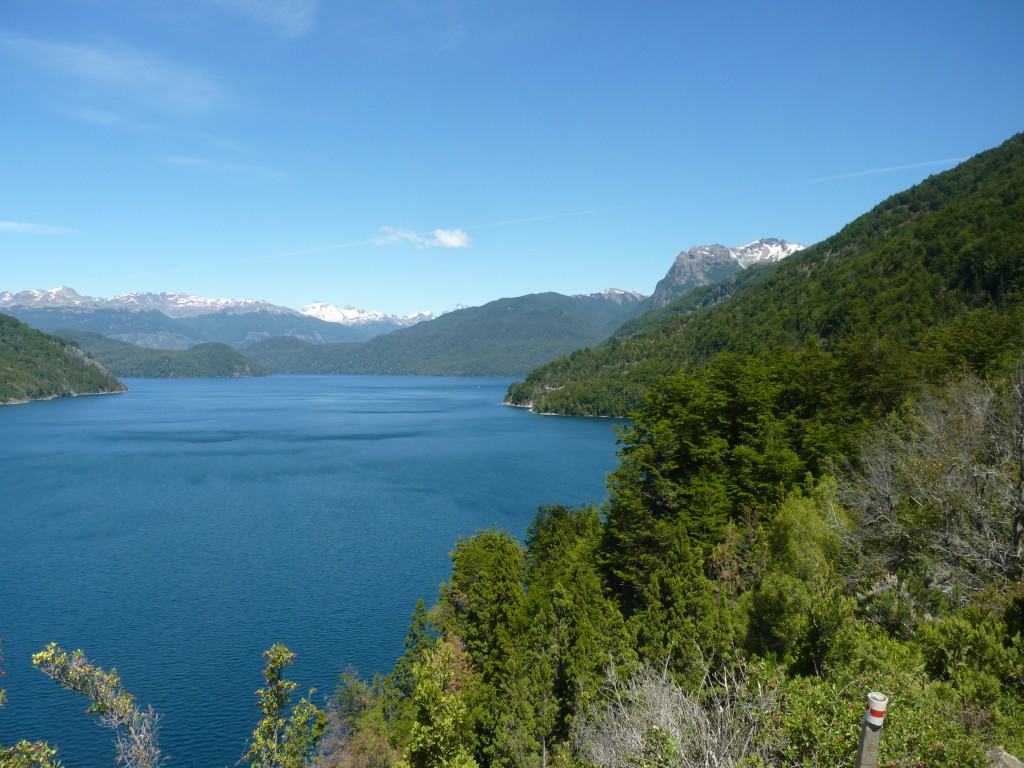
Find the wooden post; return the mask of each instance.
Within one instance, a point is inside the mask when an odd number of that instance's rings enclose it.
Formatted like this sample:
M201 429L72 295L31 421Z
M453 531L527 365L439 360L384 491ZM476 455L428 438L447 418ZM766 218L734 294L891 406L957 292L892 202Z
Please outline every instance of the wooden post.
M888 702L888 698L883 694L876 692L870 692L867 697L867 703L855 765L856 768L877 768L879 737L884 719Z

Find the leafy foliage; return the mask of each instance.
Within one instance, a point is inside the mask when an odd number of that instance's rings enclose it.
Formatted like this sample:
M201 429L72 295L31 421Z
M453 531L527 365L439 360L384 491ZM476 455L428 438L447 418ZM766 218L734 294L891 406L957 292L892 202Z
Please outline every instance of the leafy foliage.
M257 768L304 768L313 750L324 733L327 725L325 713L313 705L307 697L291 705L292 695L299 685L284 678L284 670L294 662L295 654L280 644L275 644L263 654L268 661L264 671L265 687L256 691L263 716L253 733L251 745L243 759Z
M56 757L57 749L44 743L22 740L10 747L0 746L0 764L6 768L60 768L61 764ZM0 709L6 704L6 693L5 689L0 689ZM0 662L3 662L2 646L4 639L0 637ZM0 678L5 674L0 668Z
M42 651L33 655L33 665L64 688L84 695L91 703L87 712L99 715L103 723L115 730L117 737L117 763L132 768L156 768L164 762L158 743L158 716L150 708L144 712L135 705L134 697L123 688L116 670L106 671L90 663L80 649L69 654L52 642Z

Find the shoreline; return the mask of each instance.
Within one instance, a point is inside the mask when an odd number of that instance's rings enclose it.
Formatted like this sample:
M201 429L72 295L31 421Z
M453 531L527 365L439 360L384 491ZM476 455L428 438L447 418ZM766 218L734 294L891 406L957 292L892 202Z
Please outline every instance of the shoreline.
M58 393L43 397L21 399L17 400L6 400L0 401L0 407L5 406L11 406L25 404L33 402L41 402L68 397L75 397L126 394L129 391L127 387L122 388L124 389L106 391L86 392Z

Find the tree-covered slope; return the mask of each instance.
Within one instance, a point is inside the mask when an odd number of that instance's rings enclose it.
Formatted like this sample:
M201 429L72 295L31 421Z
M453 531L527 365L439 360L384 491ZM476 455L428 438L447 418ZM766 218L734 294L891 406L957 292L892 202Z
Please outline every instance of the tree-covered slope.
M103 364L109 370L118 376L148 378L212 378L262 376L269 374L265 368L242 355L238 351L223 343L213 342L196 345L186 350L164 350L144 348L93 333L68 331L61 330L58 334L75 342Z
M40 332L7 315L0 314L0 404L71 395L104 393L125 391L125 386L75 344Z
M579 351L543 366L509 389L508 402L543 412L622 415L638 407L647 388L661 377L707 360L721 350L764 356L803 349L872 356L879 365L892 365L915 379L963 366L981 372L1002 365L1024 345L1024 137L1020 135L881 203L830 238L789 258L763 279L748 278L702 288L661 311L662 322L623 339L621 333L600 349Z
M552 358L598 342L634 313L640 301L631 295L620 301L604 296L564 296L554 292L498 300L479 307L466 308L356 345L347 344L307 346L270 340L247 347L245 353L274 372L304 373L393 374L511 376L519 375Z

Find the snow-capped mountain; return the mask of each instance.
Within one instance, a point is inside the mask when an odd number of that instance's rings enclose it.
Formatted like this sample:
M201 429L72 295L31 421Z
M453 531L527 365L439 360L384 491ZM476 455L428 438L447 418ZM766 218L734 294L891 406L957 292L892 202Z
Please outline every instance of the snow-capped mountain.
M790 243L786 241L773 238L763 238L746 245L729 249L734 256L745 269L757 263L779 261L805 248L803 244Z
M650 302L657 307L663 306L700 286L717 282L742 270L758 264L776 262L802 250L805 246L773 238L764 238L732 249L719 244L696 246L679 254L665 277L657 285Z
M107 299L80 295L71 287L62 286L49 290L30 290L13 293L7 291L0 293L0 307L57 308L90 310L101 309L115 309L139 312L156 311L172 318L190 318L214 314L236 315L257 312L266 312L273 315L309 316L328 322L349 326L382 325L394 328L409 326L436 317L432 312L422 312L400 317L377 311L366 311L350 306L338 307L323 301L314 302L303 307L301 311L255 299L208 298L185 293L127 293Z
M428 312L421 312L403 317L387 314L382 312L361 310L350 305L339 307L322 300L318 300L301 308L301 314L317 318L329 322L352 326L383 323L391 324L397 327L407 327L426 320L435 319L435 314Z
M604 299L619 304L635 301L642 301L646 296L635 291L624 290L615 288L609 288L599 293L587 294L576 294L575 297L586 298Z
M107 299L80 295L72 288L64 286L49 290L28 290L13 294L7 291L0 293L0 308L13 307L42 308L119 309L133 311L158 311L172 318L193 317L214 313L237 314L260 311L265 311L275 314L300 314L294 310L254 299L212 299L184 293L129 293Z
M60 286L51 290L27 290L14 293L7 291L0 292L0 308L15 306L32 307L40 308L45 307L79 307L87 309L98 308L103 300L99 300L92 297L83 296L67 286Z
M236 314L264 311L273 314L295 315L299 313L295 310L256 299L242 299L208 298L185 293L128 293L105 300L104 307L140 311L156 310L170 317L194 317L213 313Z

